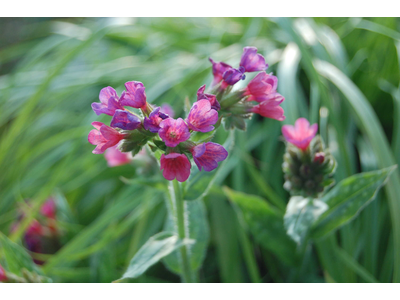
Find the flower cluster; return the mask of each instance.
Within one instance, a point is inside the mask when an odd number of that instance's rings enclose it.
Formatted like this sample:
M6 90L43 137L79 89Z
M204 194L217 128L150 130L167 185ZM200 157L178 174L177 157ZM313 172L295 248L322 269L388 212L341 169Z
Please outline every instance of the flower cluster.
M284 156L283 170L285 175L285 181L284 188L289 191L292 195L297 195L317 197L327 187L333 184L332 176L335 169L336 161L330 153L328 148L326 149L320 137L316 135L318 128L317 124L312 125L304 118L300 118L296 121L294 126L285 124L282 128L282 132L287 142L286 152Z
M50 253L55 253L58 248L58 239L59 233L56 226L56 206L53 198L49 198L42 206L39 213L38 217L31 222L26 230L24 234L24 245L30 252L52 254ZM18 227L21 221L25 218L25 214L21 211L18 218L18 221L11 226L11 232L15 231ZM35 263L40 264L44 262L34 259ZM28 201L27 203L28 207L29 205Z
M222 62L217 63L212 60L214 77L211 92L206 94L206 85L201 86L197 92L197 100L192 106L186 118L174 118L173 110L169 106L158 107L148 104L144 85L137 81L126 82L125 88L120 97L112 87L103 88L99 94L100 103L93 103L92 107L97 115L104 114L112 116L110 127L98 121L92 123L95 129L90 132L88 139L91 144L96 145L93 154L104 153L106 149L111 149L105 154L110 167L127 163L133 158L127 156L124 152L131 152L134 156L147 144L154 151L161 151L160 160L160 167L164 177L168 180L186 181L190 174L192 160L199 170L209 172L218 167L218 163L226 159L228 155L227 150L221 145L211 142L213 136L212 132L219 126L224 118L225 128L237 127L244 130L244 119L248 117L253 113L278 120L284 120L283 109L278 105L285 99L276 92L277 86L277 78L271 74L264 73L268 66L265 62L264 57L257 53L257 49L253 47L245 47L238 70ZM262 71L244 89L231 93L232 86L240 80L245 78L245 72ZM206 138L199 139L199 134L206 133ZM253 101L259 103L254 106Z

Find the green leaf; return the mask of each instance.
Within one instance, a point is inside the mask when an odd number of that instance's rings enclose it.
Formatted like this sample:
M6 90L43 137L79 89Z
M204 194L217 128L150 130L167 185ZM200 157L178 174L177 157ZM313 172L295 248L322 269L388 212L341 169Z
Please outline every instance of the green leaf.
M290 265L295 265L297 261L296 252L296 245L286 234L283 222L283 215L276 208L271 206L263 199L257 196L234 191L224 186L224 191L227 197L241 209L244 219L248 226L250 231L261 246L271 251L284 262Z
M205 206L203 200L200 199L195 201L185 201L185 224L188 224L188 238L195 241L195 243L187 247L189 252L190 262L192 270L196 270L200 268L204 259L209 239L209 228L207 219ZM163 259L163 261L170 270L178 274L181 274L181 269L179 259L178 251L175 251ZM169 214L164 229L165 231L177 233L174 225L173 216L169 208Z
M292 239L298 243L302 243L308 232L310 228L317 219L328 209L328 205L320 200L319 199L305 198L301 196L292 196L289 201L284 218L284 224L288 234Z
M0 246L1 244L0 253L4 256L7 266L8 271L17 275L22 276L22 269L26 269L29 271L41 274L43 274L33 261L31 257L24 248L8 239L5 235L0 232Z
M311 231L312 238L319 238L336 230L356 217L364 207L374 200L380 188L385 184L391 174L398 166L394 166L380 170L354 175L343 180L324 196L320 199L330 207L319 219L314 225Z
M186 244L188 245L194 242L190 240L182 240L172 233L166 232L161 232L151 237L144 245L143 245L132 259L127 270L123 275L121 279L130 278L135 278L141 275L150 267L155 264L161 259L173 252L175 250Z

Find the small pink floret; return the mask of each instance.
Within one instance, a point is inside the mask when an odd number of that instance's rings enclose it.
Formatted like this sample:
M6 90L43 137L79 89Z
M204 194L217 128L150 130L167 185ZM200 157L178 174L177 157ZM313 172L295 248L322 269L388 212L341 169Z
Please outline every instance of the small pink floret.
M190 170L191 166L190 162L186 156L187 155L176 153L171 153L166 155L162 153L160 160L160 170L163 170L163 174L164 178L171 181L176 178L179 182L183 182L187 180L190 174Z
M315 136L317 132L318 128L317 124L310 125L309 121L304 118L300 118L296 120L296 121L294 126L290 125L284 125L282 128L282 133L287 141L303 151L307 149L311 141Z

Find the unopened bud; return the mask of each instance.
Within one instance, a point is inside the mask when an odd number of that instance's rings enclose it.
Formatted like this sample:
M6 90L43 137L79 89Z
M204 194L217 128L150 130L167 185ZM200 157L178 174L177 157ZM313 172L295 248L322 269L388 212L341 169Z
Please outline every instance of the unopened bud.
M314 160L313 161L318 163L321 164L324 162L325 158L325 153L323 152L317 152L314 157Z

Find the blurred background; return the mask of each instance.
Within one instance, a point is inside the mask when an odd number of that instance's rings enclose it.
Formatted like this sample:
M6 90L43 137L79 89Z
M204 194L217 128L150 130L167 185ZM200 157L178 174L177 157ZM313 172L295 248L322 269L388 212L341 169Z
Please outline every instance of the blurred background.
M299 117L306 117L313 123L319 123L320 133L338 162L336 181L357 173L393 165L400 161L400 63L400 18L316 18L310 19L260 18L0 18L0 232L27 248L46 276L57 282L110 282L121 277L134 254L153 235L162 230L167 213L162 192L156 184L160 174L154 161L141 159L122 166L109 167L103 155L94 155L87 139L93 120L109 123L109 116L96 116L90 107L103 87L112 86L121 94L126 81L142 81L146 88L147 100L157 105L168 103L175 109L175 116L184 116L183 105L186 96L193 103L198 87L212 82L211 66L208 57L237 66L244 46L255 46L266 59L269 70L279 77L278 92L286 98L282 106L287 117L284 122L255 117L248 121L247 132L236 131L236 144L225 166L205 200L209 231L203 256L204 261L198 275L201 282L392 282L400 260L400 197L393 188L399 181L398 173L387 188L354 220L324 242L309 247L302 263L294 264L266 248L252 237L224 193L223 186L248 194L261 196L283 213L290 195L283 188L282 165L284 146L281 136L281 125L293 123ZM179 282L180 278L159 262L134 282ZM35 219L46 224L45 242L32 225ZM56 203L49 214L42 210L45 203Z

